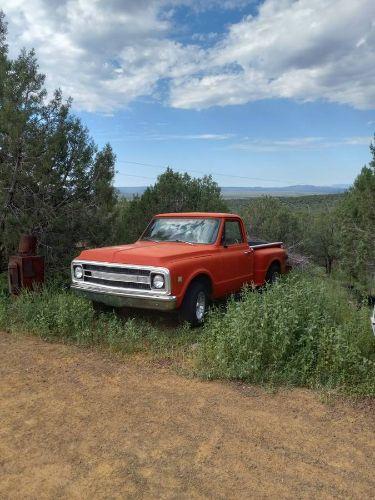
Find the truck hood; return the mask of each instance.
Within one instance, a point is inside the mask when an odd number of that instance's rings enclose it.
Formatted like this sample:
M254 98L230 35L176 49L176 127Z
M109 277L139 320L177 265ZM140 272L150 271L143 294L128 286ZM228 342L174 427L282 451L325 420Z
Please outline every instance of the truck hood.
M133 244L100 248L83 251L77 258L82 260L134 265L140 265L166 267L171 262L188 258L193 258L211 254L212 250L212 245L199 245L201 244L192 245L184 243L166 242L155 242L139 241Z

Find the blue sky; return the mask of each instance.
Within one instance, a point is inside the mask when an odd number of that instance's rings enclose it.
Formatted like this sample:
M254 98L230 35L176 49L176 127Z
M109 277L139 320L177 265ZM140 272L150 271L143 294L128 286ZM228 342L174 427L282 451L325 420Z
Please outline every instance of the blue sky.
M116 186L150 185L166 166L198 176L209 172L222 186L279 186L293 184L315 184L323 185L351 183L361 168L370 158L368 146L375 130L375 2L371 0L266 0L262 2L247 0L109 0L105 1L73 0L67 2L55 0L3 0L2 5L8 20L10 51L13 56L23 46L36 48L42 71L47 72L49 89L59 87L74 99L74 110L82 119L99 145L110 141L118 158Z

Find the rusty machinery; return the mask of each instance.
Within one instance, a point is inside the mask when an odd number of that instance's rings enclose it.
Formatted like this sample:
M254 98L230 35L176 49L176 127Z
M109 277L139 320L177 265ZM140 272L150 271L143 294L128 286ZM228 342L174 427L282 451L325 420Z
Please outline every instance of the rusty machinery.
M10 257L8 267L9 292L13 295L18 295L22 289L26 289L33 290L44 282L44 257L38 256L36 254L37 241L35 236L27 235L23 235L20 240L18 251L16 255Z

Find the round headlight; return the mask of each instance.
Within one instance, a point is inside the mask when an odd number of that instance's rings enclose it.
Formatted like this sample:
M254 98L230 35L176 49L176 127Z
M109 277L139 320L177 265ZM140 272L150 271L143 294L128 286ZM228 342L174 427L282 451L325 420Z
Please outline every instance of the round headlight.
M75 266L74 269L74 277L77 279L82 279L83 277L83 270L82 266Z
M160 289L164 287L165 283L164 276L160 274L156 274L153 276L152 283L153 287L157 289Z

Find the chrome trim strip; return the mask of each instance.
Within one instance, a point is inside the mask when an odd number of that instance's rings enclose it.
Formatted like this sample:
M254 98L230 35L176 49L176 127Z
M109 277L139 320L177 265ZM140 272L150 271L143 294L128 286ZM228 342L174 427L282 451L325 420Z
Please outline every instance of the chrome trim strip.
M113 290L110 294L95 285L88 287L87 286L83 287L74 284L70 286L74 292L90 300L101 302L116 307L133 307L138 308L170 311L176 308L177 297L170 295L166 296L150 295L135 293L126 293L122 292L117 289Z
M283 244L283 242L275 242L271 243L260 244L252 245L248 245L255 250L257 249L268 248L277 247L281 247Z
M92 277L93 278L106 280L123 282L138 283L146 284L151 285L151 280L149 276L144 276L134 275L115 273L110 273L101 271L91 270L85 270L84 276L88 278Z

